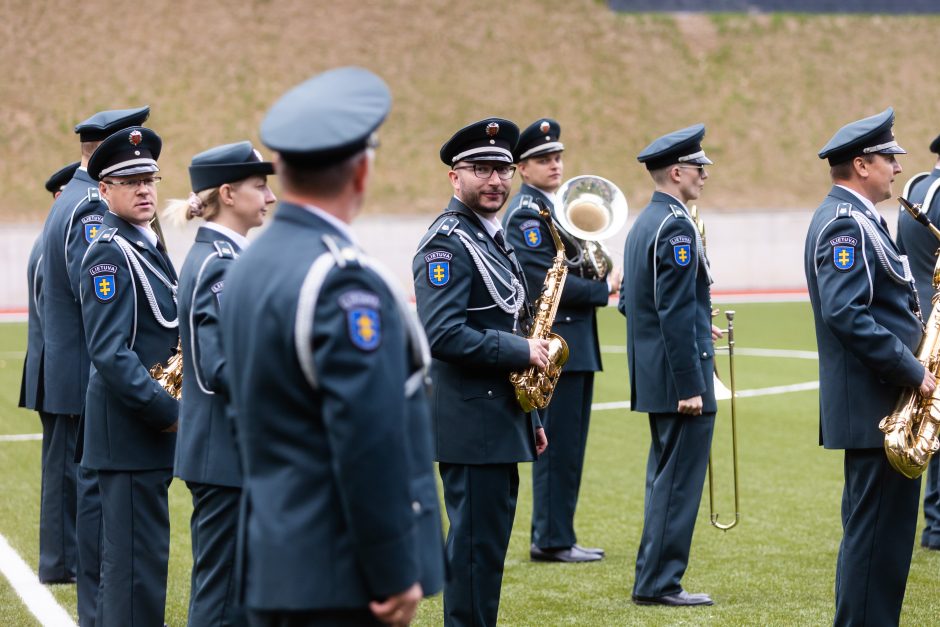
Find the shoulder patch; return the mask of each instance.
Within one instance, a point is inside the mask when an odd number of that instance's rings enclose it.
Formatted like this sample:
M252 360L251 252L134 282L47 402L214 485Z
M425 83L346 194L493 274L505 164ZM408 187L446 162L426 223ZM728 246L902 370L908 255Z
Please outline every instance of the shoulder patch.
M363 352L371 352L377 349L381 341L381 330L380 299L375 293L363 290L349 290L340 295L338 299L338 304L346 313L347 329L349 337L354 346Z
M834 267L839 271L845 272L851 269L854 265L857 239L847 236L839 236L829 241L832 247Z
M692 238L686 235L679 235L672 237L669 241L671 245L686 244L691 244Z
M100 232L96 238L97 241L104 242L111 242L117 231L117 227L113 227L104 229Z
M692 259L691 248L691 244L687 243L683 244L673 245L674 251L674 259L681 268L689 265Z
M443 287L449 282L450 276L450 267L449 263L453 256L449 251L441 250L437 250L427 253L424 257L427 268L427 276L430 284L434 287Z
M90 244L98 235L103 229L101 224L103 220L103 216L94 213L82 217L81 220L83 232L86 242Z
M225 240L218 240L213 242L213 244L220 258L227 259L234 259L236 255L234 248L230 242Z
M459 220L454 217L448 217L441 221L438 227L437 232L449 237L455 229L459 224Z
M531 219L523 222L519 227L523 232L523 237L525 242L528 247L538 247L543 241L540 230L541 223L539 220Z
M96 298L101 302L107 302L112 301L117 292L116 278L117 268L114 264L97 264L89 269L90 278Z

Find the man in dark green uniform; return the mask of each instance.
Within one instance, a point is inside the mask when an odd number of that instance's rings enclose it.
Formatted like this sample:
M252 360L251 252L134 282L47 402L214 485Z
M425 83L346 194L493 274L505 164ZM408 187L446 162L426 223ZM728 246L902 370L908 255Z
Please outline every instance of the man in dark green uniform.
M446 557L449 568L444 595L444 625L494 625L497 619L502 575L518 494L518 462L533 461L548 444L536 412L526 415L518 404L509 374L531 366L544 367L548 362L548 340L522 337L526 301L525 278L512 252L507 249L497 214L507 200L514 169L512 152L519 138L518 126L502 118L487 118L461 129L441 147L440 158L448 168L454 197L420 242L412 266L418 314L430 340L434 391L432 411L436 457L443 482L445 504L450 524L446 542Z
M700 503L717 405L713 385L714 340L719 334L711 322L710 285L713 281L699 233L686 205L699 197L708 175L704 167L711 164L700 144L706 129L700 123L658 138L637 156L648 169L657 189L630 230L624 248L624 277L620 306L627 319L627 345L632 411L648 412L651 440L647 466L643 532L636 562L633 599L636 604L680 606L713 604L708 594L689 594L680 584L688 563L695 521Z

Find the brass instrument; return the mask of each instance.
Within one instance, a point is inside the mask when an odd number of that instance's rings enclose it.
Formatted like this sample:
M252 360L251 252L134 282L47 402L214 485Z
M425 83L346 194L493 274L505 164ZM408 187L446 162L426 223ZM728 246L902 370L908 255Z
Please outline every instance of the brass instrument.
M181 345L181 339L179 339L176 351L169 359L165 366L160 363L156 364L149 369L150 376L154 379L176 400L181 399L183 363ZM150 224L166 250L166 244L162 228L156 212Z
M549 403L563 366L567 362L569 351L567 344L561 336L550 331L557 311L568 270L565 264L565 249L548 209L540 204L539 213L548 225L557 250L552 266L547 271L541 294L535 304L535 315L529 338L547 339L549 343L549 363L543 370L533 365L521 372L515 372L510 375L510 380L516 391L517 400L525 412L546 407Z
M183 363L181 347L181 340L179 340L175 353L170 358L165 366L159 363L150 368L149 372L152 378L158 382L174 399L180 400L181 396L183 372Z
M610 254L601 241L619 232L627 221L628 207L625 196L615 184L601 177L585 175L575 177L562 184L558 191L554 217L562 231L576 241L581 250L581 257L575 261L584 276L603 281L613 266Z
M884 449L889 462L896 471L909 478L916 479L925 471L932 456L940 447L940 387L929 397L920 396L918 388L907 388L899 398L892 413L880 421L879 428L885 435ZM934 295L931 300L932 306L923 337L916 352L917 359L936 376L940 375L940 259L938 259L933 276ZM920 210L922 205L912 204L904 197L898 197L899 202L915 220L928 227L936 238L940 241L940 229L933 225Z
M729 523L719 523L719 515L715 510L714 487L712 457L709 453L708 468L708 476L710 519L711 525L725 532L737 525L740 519L737 441L736 416L736 391L734 369L734 327L733 322L735 314L734 310L727 310L725 314L727 321L727 328L723 330L727 337L727 344L723 347L715 346L716 355L719 351L727 352L729 359L729 375L730 391L719 378L716 361L714 365L713 376L714 388L716 400L730 400L731 406L732 454L734 512L734 520ZM697 206L693 204L689 209L690 216L699 233L704 251L706 244L705 226L698 213ZM716 307L712 312L712 319L720 313Z

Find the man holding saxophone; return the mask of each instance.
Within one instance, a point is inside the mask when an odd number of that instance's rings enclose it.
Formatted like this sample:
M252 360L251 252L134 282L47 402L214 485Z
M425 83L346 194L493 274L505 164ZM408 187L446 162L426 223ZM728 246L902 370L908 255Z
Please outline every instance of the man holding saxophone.
M619 270L598 279L579 275L581 265L568 263L573 266L566 278L553 328L567 342L569 354L549 405L540 413L543 424L552 435L553 445L532 466L533 504L530 556L533 561L584 562L600 560L604 555L603 549L585 548L576 544L574 519L581 480L593 393L594 372L601 370L595 307L606 305L612 287L619 289ZM557 253L546 222L539 214L540 204L554 213L555 195L562 183L564 146L560 141L561 126L554 119L542 118L529 125L521 134L515 153L523 183L503 217L506 239L516 252L530 288L529 299L534 302ZM563 236L568 260L582 257L583 251L579 241Z
M636 157L649 171L657 189L627 235L624 252L624 279L619 310L627 317L627 346L632 411L648 412L651 438L647 467L644 523L636 564L632 599L635 604L677 606L710 605L714 602L707 594L689 594L680 584L688 563L693 532L702 492L717 407L713 384L714 343L722 333L711 324L711 274L701 238L686 205L698 198L708 177L705 166L712 164L700 145L706 128L701 123L658 138Z
M914 388L929 396L937 385L934 377L913 354L923 334L921 312L907 259L899 251L875 205L892 196L892 181L902 170L894 155L905 153L893 136L894 111L890 109L842 127L819 152L820 159L829 159L832 189L814 214L805 243L804 266L815 322L820 368L820 443L827 449L844 449L843 531L835 577L835 625L898 625L912 553L921 481L908 479L891 467L884 451L884 436L877 425L890 412L905 388Z
M432 418L435 453L443 483L445 505L450 524L445 549L448 570L444 591L444 625L496 625L504 561L514 517L519 483L517 462L533 461L548 445L536 411L526 415L516 400L509 374L531 366L548 366L548 340L523 337L526 300L525 280L513 253L507 249L497 216L507 199L514 171L513 152L519 137L518 126L502 118L487 118L457 131L440 149L440 158L447 167L455 196L422 239L412 263L417 311L428 337L432 356L431 374L433 381Z

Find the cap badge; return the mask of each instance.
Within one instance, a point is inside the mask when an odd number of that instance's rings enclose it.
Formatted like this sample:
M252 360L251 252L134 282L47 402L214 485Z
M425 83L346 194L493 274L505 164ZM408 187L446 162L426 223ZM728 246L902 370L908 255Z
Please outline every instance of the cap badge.
M137 130L133 130L129 135L129 139L130 143L136 146L140 144L142 140L142 133Z
M539 129L542 133L546 133L550 130L550 126L548 122L546 121L542 121L539 127Z
M486 130L486 134L490 137L494 137L498 134L499 130L499 124L495 122L492 122L487 125Z

